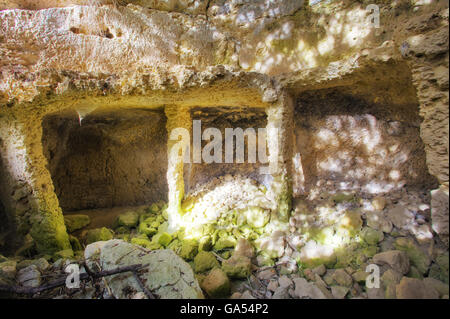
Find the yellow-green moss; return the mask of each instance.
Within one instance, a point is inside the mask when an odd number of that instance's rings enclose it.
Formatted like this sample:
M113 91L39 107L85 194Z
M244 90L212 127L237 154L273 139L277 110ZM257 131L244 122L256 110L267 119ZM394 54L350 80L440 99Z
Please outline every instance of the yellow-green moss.
M164 233L159 234L158 241L159 244L165 247L167 247L170 243L172 240L172 236L166 232L162 232Z
M88 244L99 241L106 241L112 239L113 239L113 231L105 227L101 227L103 228L98 228L89 230L86 235L86 243Z
M117 216L117 217L114 224L114 228L121 227L119 226L127 227L129 228L134 227L138 224L139 220L139 214L133 211L129 211Z
M83 249L77 237L70 235L69 236L69 240L73 251L79 251Z
M194 269L196 273L202 273L214 268L220 266L219 263L216 258L211 252L201 251L200 251L194 259Z
M36 248L38 252L51 255L55 252L71 248L68 235L62 214L58 212L59 209L53 213L46 211L39 211L33 218L32 228L30 233L36 244Z
M148 249L153 250L160 249L161 247L159 244L151 241L147 238L141 237L136 237L131 239L131 243L134 244L141 246Z
M231 278L244 279L250 276L251 272L251 262L249 258L244 256L234 256L229 259L223 262L222 265L222 269L227 275L227 276Z
M186 240L182 242L181 247L179 254L183 259L188 260L192 260L197 255L198 249L198 242L195 240Z

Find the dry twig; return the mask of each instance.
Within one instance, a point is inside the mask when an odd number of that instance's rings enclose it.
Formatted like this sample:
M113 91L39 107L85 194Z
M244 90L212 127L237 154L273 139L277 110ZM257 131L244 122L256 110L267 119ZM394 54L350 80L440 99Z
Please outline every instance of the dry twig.
M28 287L16 286L0 285L0 291L21 294L35 294L47 290L63 286L66 284L66 277L64 277L42 286L36 287ZM125 272L134 272L148 265L137 264L135 265L125 266L114 269L96 272L91 274L87 273L80 274L80 280L86 280L90 278L94 279L112 275Z

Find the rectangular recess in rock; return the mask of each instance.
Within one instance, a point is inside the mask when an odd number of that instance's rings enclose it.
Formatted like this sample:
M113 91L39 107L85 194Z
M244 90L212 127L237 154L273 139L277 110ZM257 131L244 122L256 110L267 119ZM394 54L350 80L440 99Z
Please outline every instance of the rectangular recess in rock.
M185 164L184 171L185 189L187 193L208 182L215 178L223 176L228 174L233 175L239 175L250 178L263 184L265 175L259 174L259 168L264 165L269 165L260 162L257 154L256 157L256 163L250 163L248 159L248 139L244 134L244 163L236 163L236 137L233 141L234 159L233 163L225 163L225 129L229 128L233 129L240 128L244 131L249 128L255 129L256 137L256 153L258 153L258 128L265 128L267 125L267 116L264 108L214 107L216 108L191 108L191 116L193 121L197 120L201 120L201 134L208 128L216 128L220 130L222 137L222 163L205 163L202 158L202 163ZM201 145L201 149L203 150L208 141L202 140Z
M132 206L146 204L161 200L167 200L167 182L165 177L167 170L167 144L166 118L162 109L121 109L119 110L97 110L87 115L80 121L75 111L52 114L45 117L43 121L43 136L42 140L46 157L60 205L64 212L78 210L122 206Z
M296 139L294 156L294 196L307 195L316 190L320 192L328 190L333 192L346 191L357 191L370 194L383 193L399 190L405 186L430 189L436 186L436 179L429 174L426 162L426 156L423 142L420 136L420 126L421 120L418 113L418 105L388 105L371 103L347 92L345 88L302 92L298 97L295 113L295 133Z

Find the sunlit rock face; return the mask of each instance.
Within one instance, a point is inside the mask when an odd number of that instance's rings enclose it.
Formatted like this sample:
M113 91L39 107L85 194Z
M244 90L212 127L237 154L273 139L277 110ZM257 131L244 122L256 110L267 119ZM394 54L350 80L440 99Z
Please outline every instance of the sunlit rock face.
M227 279L249 277L250 284L258 282L250 275L256 267L272 267L256 274L264 283L262 290L238 291L245 297L282 297L389 298L410 295L407 287L432 285L421 277L448 282L448 3L444 1L374 1L380 12L380 25L374 25L373 12L361 1L116 0L0 1L0 253L30 258L39 254L53 259L81 257L83 245L113 238L154 251L170 249L198 269L208 269L187 280L196 286L188 295L201 296L199 286L231 294ZM202 121L200 134L210 127L223 137L227 128L279 130L265 135L266 161L251 162L247 153L251 142L246 137L244 163L195 162L195 121ZM379 291L364 288L366 265L379 264L384 280ZM14 273L16 261L0 264L0 275ZM174 129L182 129L189 137L178 144L180 136L170 137ZM64 224L75 218L85 221L76 230ZM191 146L190 163L186 163L179 155L182 151ZM203 150L212 139L207 136L197 146ZM279 169L262 174L260 170L265 165ZM223 266L222 272L208 273L211 268ZM447 291L428 294L444 298ZM420 282L402 280L402 276L413 277ZM121 297L131 297L115 290ZM117 263L112 259L109 270Z

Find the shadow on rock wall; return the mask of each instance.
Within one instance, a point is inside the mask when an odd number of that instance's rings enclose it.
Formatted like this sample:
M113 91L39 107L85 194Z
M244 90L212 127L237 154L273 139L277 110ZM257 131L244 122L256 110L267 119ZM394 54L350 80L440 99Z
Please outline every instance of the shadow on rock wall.
M62 209L66 211L83 209L146 204L167 198L167 183L165 177L167 169L167 152L166 148L167 134L165 128L165 117L161 111L128 110L126 111L92 113L88 115L80 122L75 112L69 116L52 115L44 119L44 126L43 143L55 187Z
M413 187L436 187L436 179L429 175L426 164L424 146L419 134L420 122L417 105L412 105L401 109L386 105L372 105L359 99L334 90L323 90L319 92L307 92L300 96L296 110L295 123L296 147L294 157L294 196L321 190L342 191L358 191L371 194L386 193L406 186Z

